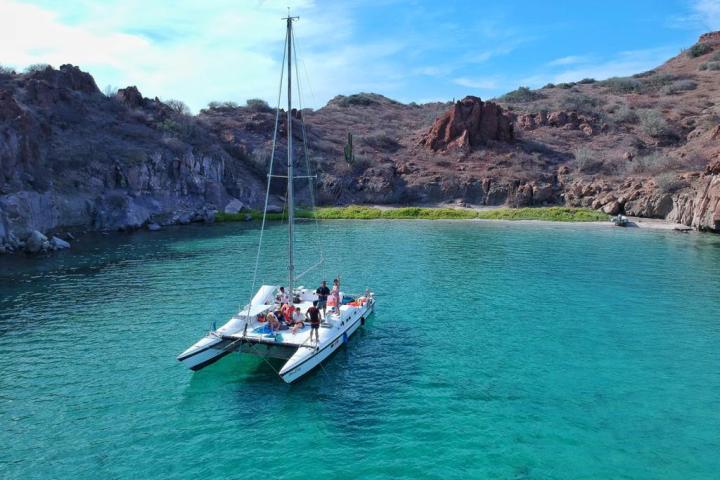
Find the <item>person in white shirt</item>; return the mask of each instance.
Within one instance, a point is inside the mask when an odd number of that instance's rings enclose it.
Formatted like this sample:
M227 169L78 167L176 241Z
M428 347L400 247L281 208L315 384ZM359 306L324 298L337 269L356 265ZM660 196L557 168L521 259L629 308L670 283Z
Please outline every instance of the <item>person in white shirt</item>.
M292 333L295 334L297 330L304 327L304 315L301 313L300 308L296 308L292 314L292 320L293 324Z
M281 285L279 296L278 294L277 299L281 305L290 304L290 298L283 287Z

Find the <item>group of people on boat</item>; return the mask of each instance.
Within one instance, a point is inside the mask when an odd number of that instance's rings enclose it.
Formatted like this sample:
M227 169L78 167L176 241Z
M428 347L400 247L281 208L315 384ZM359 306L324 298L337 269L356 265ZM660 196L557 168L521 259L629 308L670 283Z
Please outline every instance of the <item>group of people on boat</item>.
M308 307L304 315L299 306L292 305L299 302L299 298L292 298L286 291L284 287L280 287L276 299L276 306L273 311L258 316L258 321L266 322L271 331L291 329L292 334L296 334L298 330L304 328L306 320L310 325L310 339L311 343L314 337L316 342L319 342L319 329L322 318L326 318L328 308L331 314L340 308L340 281L337 277L333 282L332 289L328 288L327 283L324 279L316 291L318 300L313 301L312 306Z
M340 303L340 282L339 277L334 279L332 289L328 288L326 280L323 280L320 287L314 292L318 295L317 307L321 309L323 313L323 317L325 317L327 308L330 308L331 314L337 309L339 309Z

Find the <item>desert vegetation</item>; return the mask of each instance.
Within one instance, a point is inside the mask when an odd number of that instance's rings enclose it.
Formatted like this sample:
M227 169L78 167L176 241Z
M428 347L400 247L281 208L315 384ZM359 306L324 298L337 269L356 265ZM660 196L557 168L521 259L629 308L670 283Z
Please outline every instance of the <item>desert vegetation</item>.
M414 207L382 208L360 205L350 205L342 207L321 207L314 211L299 208L296 212L298 218L327 220L340 219L363 220L393 219L406 220L462 220L482 219L489 220L537 220L567 222L594 222L607 220L607 215L591 209L558 207L499 208L486 210L447 208ZM252 211L233 214L217 213L216 222L245 221L247 215L256 220L262 218L262 212ZM268 213L266 219L274 221L286 220L286 213Z
M543 94L537 91L532 90L526 86L522 86L517 89L513 91L507 93L501 96L499 100L510 103L522 103L531 102L540 99L545 98Z

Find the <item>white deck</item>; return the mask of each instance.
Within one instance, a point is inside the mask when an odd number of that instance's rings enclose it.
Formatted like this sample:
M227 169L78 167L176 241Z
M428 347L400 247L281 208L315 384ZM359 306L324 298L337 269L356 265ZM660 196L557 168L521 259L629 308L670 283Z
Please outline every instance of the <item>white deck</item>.
M286 329L276 331L272 334L266 333L255 332L255 329L267 326L266 322L260 323L254 320L248 324L247 334L244 336L242 331L224 335L225 338L244 339L252 341L256 340L263 343L275 343L290 346L315 345L315 339L311 343L309 338L311 329L310 324L308 320L304 320L304 327L299 329L294 335L290 326ZM349 319L358 308L345 305L340 306L340 313L330 314L323 318L319 330L320 344L335 337L342 325L343 321ZM300 310L304 317L308 308L313 305L311 301L305 301L293 305ZM276 306L269 305L265 305L265 311L270 311L275 310ZM281 335L281 339L276 339L277 334Z

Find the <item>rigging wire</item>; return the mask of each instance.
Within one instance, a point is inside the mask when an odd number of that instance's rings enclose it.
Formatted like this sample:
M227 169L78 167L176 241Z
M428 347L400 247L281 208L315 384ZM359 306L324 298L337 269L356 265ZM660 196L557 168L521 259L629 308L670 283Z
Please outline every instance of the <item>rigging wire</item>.
M265 199L259 240L254 269L253 280L247 310L249 315L252 300L255 290L264 233L266 223L267 211L272 180L272 175L277 138L280 110L280 106L285 66L285 61L287 54L287 32L286 34L284 44L283 58L281 64L281 74L278 92L278 96L274 129L270 162L267 183Z
M307 179L311 205L311 210L315 225L316 234L315 238L319 241L320 261L305 271L302 275L319 266L322 267L322 276L325 277L325 261L320 232L319 221L317 215L313 177L312 171L310 167L309 154L307 144L307 132L305 127L302 100L302 93L300 79L297 56L298 50L295 41L294 30L291 34L291 39L294 51L293 53L296 66L295 72L296 76L296 80L301 127L303 142L303 151L304 155ZM307 70L305 72L307 78Z

